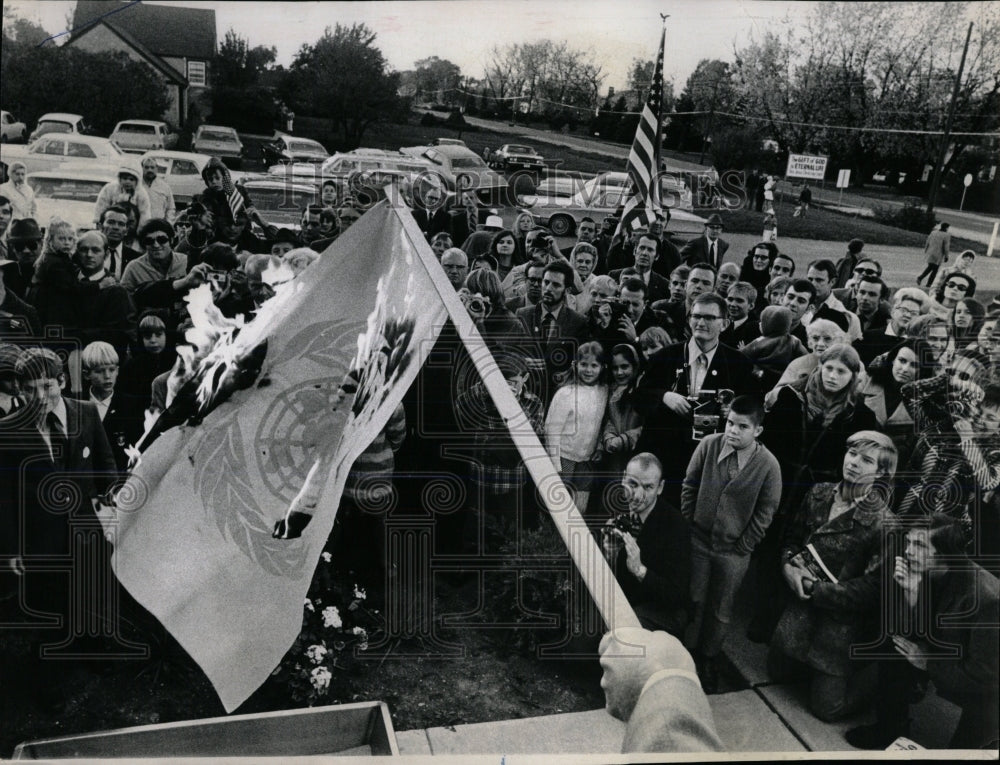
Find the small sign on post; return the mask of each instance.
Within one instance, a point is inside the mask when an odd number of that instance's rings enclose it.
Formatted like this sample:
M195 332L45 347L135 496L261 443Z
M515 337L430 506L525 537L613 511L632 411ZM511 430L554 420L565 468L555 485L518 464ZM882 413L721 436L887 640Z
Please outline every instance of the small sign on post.
M850 169L839 169L836 188L840 189L840 197L839 202L842 203L843 194L843 190L849 186L849 183L851 171Z
M963 180L964 186L962 196L960 203L960 212L964 206L964 201L966 194L967 190L971 185L973 181L973 177L971 173L965 175Z

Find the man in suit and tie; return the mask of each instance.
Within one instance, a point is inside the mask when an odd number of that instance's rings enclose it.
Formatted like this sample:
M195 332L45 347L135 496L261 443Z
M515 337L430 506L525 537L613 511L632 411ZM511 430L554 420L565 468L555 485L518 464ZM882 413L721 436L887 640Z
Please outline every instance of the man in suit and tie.
M577 346L586 340L588 335L588 324L586 318L566 306L567 285L572 284L573 269L565 260L554 260L546 265L543 275L540 302L533 306L527 306L518 310L516 314L530 337L536 341L536 360L544 369L543 389L539 396L547 405L551 400L557 386L561 383L575 358Z
M717 293L704 293L695 298L688 319L691 336L690 340L669 345L652 356L639 386L637 403L646 414L646 421L636 449L655 454L664 466L667 500L679 505L681 487L687 465L698 442L694 436L692 399L704 391L732 390L736 396L757 393L758 387L752 373L753 365L742 353L718 342L728 311L726 303Z
M681 250L680 254L683 262L690 266L699 263L707 263L713 266L717 271L722 262L729 245L726 241L722 240L720 235L723 229L722 217L718 213L714 213L706 220L704 235L687 243Z
M657 258L657 240L648 234L640 237L634 249L634 267L638 275L647 286L647 299L650 304L670 297L670 289L669 280L651 269ZM620 281L621 272L625 269L619 269L610 271L609 276L617 281Z
M104 263L104 270L119 283L125 267L129 262L140 257L143 253L123 245L128 229L128 214L125 209L114 204L103 212L100 219L100 230L107 239L107 250Z

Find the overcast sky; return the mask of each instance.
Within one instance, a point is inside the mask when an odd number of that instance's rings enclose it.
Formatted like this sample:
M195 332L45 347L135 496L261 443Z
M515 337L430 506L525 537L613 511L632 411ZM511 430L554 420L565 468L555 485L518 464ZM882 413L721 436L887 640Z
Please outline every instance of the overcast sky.
M316 40L325 26L358 21L368 24L377 34L377 44L395 69L411 69L416 60L435 55L455 62L465 74L481 78L486 52L494 45L550 38L591 50L608 75L603 87L624 88L632 58L655 58L661 12L669 12L664 76L675 79L677 93L702 57L731 60L734 41L740 46L769 26L780 26L786 17L793 22L804 17L816 3L721 0L678 0L655 2L644 0L444 0L408 2L385 0L378 2L181 2L177 4L215 8L219 40L232 27L253 45L274 45L278 52L278 63L288 66L300 44ZM2 0L19 15L38 21L52 35L66 30L66 16L76 4L71 0Z

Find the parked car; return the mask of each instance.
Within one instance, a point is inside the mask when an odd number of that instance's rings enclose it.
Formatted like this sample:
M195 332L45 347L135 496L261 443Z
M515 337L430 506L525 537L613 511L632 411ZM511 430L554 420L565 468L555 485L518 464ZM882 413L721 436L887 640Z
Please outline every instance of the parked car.
M537 223L546 226L557 236L570 236L574 234L579 221L584 217L589 217L597 221L608 215L617 215L627 197L628 188L624 186L601 185L594 179L576 194L569 198L523 197L521 202L533 215ZM667 229L670 234L695 235L702 233L704 229L705 219L688 211L673 207Z
M72 133L87 135L92 132L81 115L66 113L46 113L39 119L35 129L29 137L29 142L33 142L38 138L49 133Z
M128 161L128 157L109 139L92 136L58 133L49 133L27 145L18 145L4 144L0 150L0 161L9 166L15 159L24 162L29 173L38 171L55 169L67 163L78 165L92 165L116 170L124 162Z
M144 153L140 158L140 162L148 157L156 159L159 175L167 184L173 193L175 202L178 206L185 206L190 203L193 196L202 193L205 188L201 173L210 158L206 155L166 150L155 150Z
M208 124L199 126L192 141L192 148L195 153L218 157L229 167L240 168L245 154L245 149L237 133L233 128Z
M507 203L507 181L503 176L490 169L479 155L466 147L450 145L404 147L400 149L401 153L429 161L443 176L450 189L474 191L481 201L491 204Z
M318 203L319 195L314 184L297 182L291 179L257 177L248 177L241 182L241 186L246 190L264 222L270 225L299 229L303 210L310 204Z
M400 173L405 175L411 184L419 177L433 178L432 182L448 189L447 180L442 172L428 160L406 155L400 152L370 149L358 149L353 151L333 155L322 164L321 169L322 180L329 178L345 181L360 172L383 171L389 173Z
M495 152L491 156L490 166L508 172L516 170L526 170L536 172L542 172L545 168L544 161L534 148L525 145L515 144L504 144Z
M449 138L439 137L432 140L432 145L439 146L444 146L449 145L466 147L467 145L463 140L455 138Z
M9 112L4 110L0 110L0 143L17 142L24 143L27 138L27 131L25 123L15 120L14 116Z
M544 197L551 198L568 198L580 191L589 179L582 177L580 173L567 173L563 172L552 176L548 176L536 184L534 196L538 198Z
M73 224L77 232L94 228L94 214L96 201L101 190L106 184L117 179L115 170L95 169L62 169L35 172L27 174L26 183L33 189L37 208L37 220L44 227L52 217L57 215Z
M141 154L146 151L157 149L172 149L177 145L178 135L171 131L167 123L161 121L143 120L128 120L119 122L110 137L124 152Z
M269 165L302 162L321 163L331 155L323 145L316 141L310 139L294 137L280 134L274 140L264 143L261 148L264 164Z
M684 173L671 171L661 171L658 175L660 183L660 199L663 206L673 210L677 209L693 211L693 196ZM596 175L592 182L584 187L613 187L624 188L628 183L628 175L624 172L605 171Z

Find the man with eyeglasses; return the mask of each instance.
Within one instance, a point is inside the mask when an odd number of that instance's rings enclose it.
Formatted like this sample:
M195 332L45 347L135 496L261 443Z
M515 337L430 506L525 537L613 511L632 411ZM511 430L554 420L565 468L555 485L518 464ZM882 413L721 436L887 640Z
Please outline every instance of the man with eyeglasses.
M42 233L36 221L32 218L21 218L10 225L8 237L8 249L12 262L3 265L4 279L7 290L24 301L35 274L35 263L41 251Z
M719 342L719 338L725 326L728 309L726 302L716 293L706 292L694 298L688 320L691 339L669 345L652 355L639 386L637 398L638 406L646 415L646 422L635 451L649 451L658 457L664 465L668 500L679 504L681 485L690 459L698 442L692 437L693 413L691 400L703 391L732 390L736 396L759 393L753 373L753 364L739 351Z
M528 264L525 283L525 294L516 296L508 301L506 305L510 311L515 312L521 308L536 306L541 298L541 288L546 262L540 259L535 259Z
M704 235L687 243L680 251L680 255L684 263L691 266L700 263L707 263L717 270L722 263L729 244L721 238L723 223L721 216L717 213L713 213L706 221Z
M106 253L104 267L107 273L120 282L125 266L130 262L141 256L142 252L132 249L123 243L128 232L128 212L122 206L114 205L104 210L100 218L99 229L106 237L108 246Z
M174 231L170 223L162 219L152 219L139 229L139 239L145 248L145 254L128 264L122 277L122 286L129 292L139 312L151 308L168 309L175 312L174 319L178 318L183 306L178 303L189 290L204 283L209 267L203 263L194 266L189 274L187 267L187 255L173 251Z
M862 339L854 343L854 347L857 351L863 363L867 366L872 360L896 346L905 338L908 325L923 312L927 295L918 288L910 287L900 289L895 293L888 322L882 328L872 328L865 332Z

